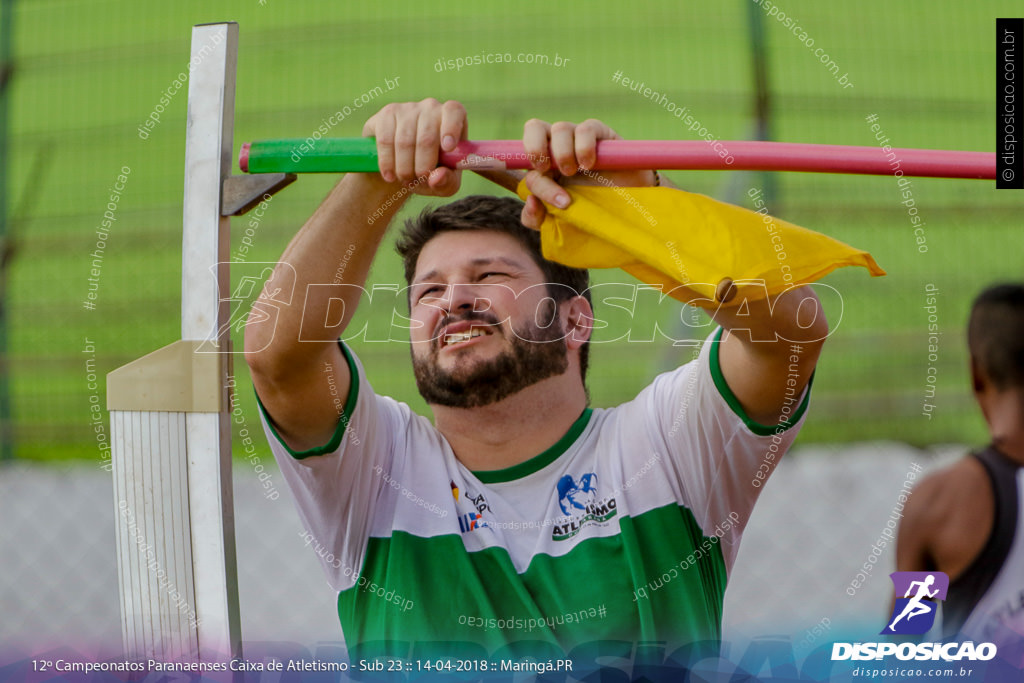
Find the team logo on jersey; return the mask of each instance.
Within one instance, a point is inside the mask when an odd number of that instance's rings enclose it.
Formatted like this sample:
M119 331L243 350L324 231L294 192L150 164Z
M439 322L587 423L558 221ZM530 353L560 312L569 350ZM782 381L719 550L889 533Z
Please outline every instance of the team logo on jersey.
M482 514L485 510L491 512L489 505L482 494L477 495L473 495L470 490L467 489L464 493L465 497L473 503L478 512Z
M617 514L615 497L602 500L598 499L597 478L596 473L585 473L576 481L571 475L565 475L557 482L556 491L560 508L565 518L560 519L558 524L553 525L552 540L558 541L565 540L574 536L587 526L597 524L604 524Z
M946 599L949 582L948 576L941 572L893 572L890 576L894 585L895 595L895 605L886 628L879 634L886 635L894 634L911 635L924 634L933 626L939 600Z
M490 513L491 509L482 494L475 495L468 490L462 491L466 499L470 501L477 510L474 512L466 513L459 516L459 523L461 532L466 533L474 531L478 529L489 528L488 524L483 518L483 513L486 511ZM450 480L450 486L452 495L458 507L460 490L453 480Z
M464 514L459 517L459 523L461 532L466 533L474 531L478 529L489 528L488 524L482 517L480 513L471 512L471 513Z
M595 500L597 490L596 486L597 482L596 474L588 473L581 476L579 482L575 481L571 475L564 475L557 484L557 490L559 498L559 504L564 515L571 515L575 509L586 510L586 504Z

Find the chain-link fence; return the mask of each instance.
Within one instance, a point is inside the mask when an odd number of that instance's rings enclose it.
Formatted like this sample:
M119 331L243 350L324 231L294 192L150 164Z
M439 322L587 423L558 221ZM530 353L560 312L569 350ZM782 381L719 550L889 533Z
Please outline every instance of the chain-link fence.
M894 544L885 533L900 491L917 464L923 471L962 452L956 447L922 452L893 442L830 449L798 449L785 457L765 488L746 533L726 594L725 640L781 633L800 634L825 621L834 638L845 628L872 627L885 620L892 589L887 574L894 569ZM114 503L110 475L94 467L61 468L21 466L6 470L0 481L0 556L2 560L0 642L19 647L25 655L58 645L120 647L120 625L114 537ZM287 492L270 501L254 474L238 467L235 476L235 508L241 621L244 642L283 641L314 650L323 643L342 643L333 592L324 580L316 555L303 544L302 529ZM874 572L858 582L857 573L873 554Z

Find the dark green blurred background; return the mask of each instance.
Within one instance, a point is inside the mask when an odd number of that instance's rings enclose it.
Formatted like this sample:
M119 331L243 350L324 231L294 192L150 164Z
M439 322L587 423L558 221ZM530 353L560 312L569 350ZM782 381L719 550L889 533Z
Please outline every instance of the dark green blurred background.
M179 338L181 208L187 87L175 94L146 140L137 131L188 62L192 24L234 19L240 26L235 141L310 135L330 114L389 79L400 85L332 129L335 136L358 136L365 118L389 100L460 99L469 111L471 138L515 138L525 120L603 118L627 138L695 139L665 108L611 81L617 71L667 95L723 140L755 137L754 54L764 50L775 140L876 146L865 117L874 114L895 147L994 150L995 17L1021 15L1020 2L885 2L829 3L789 0L779 6L835 63L853 86L844 88L814 53L764 6L748 0L681 2L356 3L288 1L142 3L125 1L25 0L13 3L13 76L9 89L8 232L15 250L8 266L9 366L16 458L38 460L101 457L90 411L87 370L104 373ZM887 439L921 444L983 441L983 423L969 395L962 328L972 296L997 279L1020 278L1024 236L1020 223L1023 193L996 190L990 181L914 179L913 196L925 223L928 253L919 253L894 177L698 172L669 173L680 187L750 206L746 191L775 183L777 215L870 251L889 274L873 280L861 269L845 269L824 280L841 294L827 301L834 333L818 366L811 412L801 442ZM658 372L690 355L663 339L595 344L590 385L595 406L627 401ZM253 272L253 261L274 261L337 177L305 176L271 201L234 280ZM412 382L406 343L354 343L376 388L425 411ZM94 310L84 309L101 217L122 166L131 170L105 245ZM922 416L928 366L925 286L938 288L937 316L941 331L932 419ZM437 71L437 61L487 53L538 54L570 60L567 65L503 63ZM255 404L243 362L235 365L246 424L256 427ZM372 274L373 283L400 283L400 268L389 247ZM663 310L640 307L636 329L677 329ZM493 191L485 181L466 175L464 193ZM251 217L235 219L233 254ZM597 281L632 281L622 273L595 273ZM426 201L416 197L405 212L419 211Z

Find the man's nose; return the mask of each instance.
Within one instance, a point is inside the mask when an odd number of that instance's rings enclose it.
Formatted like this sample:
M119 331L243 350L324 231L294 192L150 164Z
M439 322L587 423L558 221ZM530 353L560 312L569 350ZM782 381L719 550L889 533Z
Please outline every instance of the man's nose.
M448 288L447 307L448 312L453 313L481 312L489 310L491 306L490 300L478 285L464 284L453 284Z

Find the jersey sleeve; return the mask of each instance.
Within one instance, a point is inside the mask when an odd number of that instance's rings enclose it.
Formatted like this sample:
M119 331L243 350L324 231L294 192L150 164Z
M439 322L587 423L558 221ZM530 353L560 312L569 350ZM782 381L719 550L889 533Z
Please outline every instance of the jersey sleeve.
M302 523L304 543L317 554L332 588L339 591L352 587L358 577L365 553L376 506L380 500L385 478L382 474L390 471L397 465L394 435L403 431L410 416L401 410L404 406L377 396L367 381L361 364L348 347L340 343L352 377L348 396L339 398L345 402L333 437L324 446L300 452L290 449L279 436L260 402L261 418L271 449L294 499Z
M781 457L791 445L803 423L809 397L810 381L803 392L792 391L784 400L778 425L762 425L749 418L725 381L719 365L719 351L722 331L719 327L705 342L697 359L673 371L660 375L637 398L644 412L651 440L666 453L667 475L679 501L691 510L706 536L719 535L727 566L731 567L737 551L740 538L759 494Z

